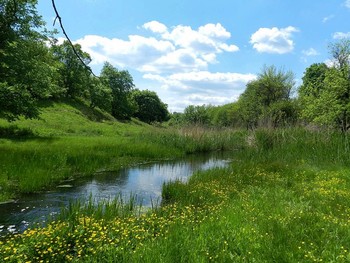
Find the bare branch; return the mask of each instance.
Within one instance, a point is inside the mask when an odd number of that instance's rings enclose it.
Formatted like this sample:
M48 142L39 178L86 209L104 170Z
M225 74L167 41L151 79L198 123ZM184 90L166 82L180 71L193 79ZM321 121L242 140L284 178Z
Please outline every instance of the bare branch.
M61 17L60 16L58 12L56 7L55 2L56 1L52 0L52 4L56 15L56 17L54 21L54 26L57 20L58 20L63 33L70 44L73 50L73 51L77 57L84 66L92 75L96 77L96 76L92 71L90 67L88 67L79 55L76 50L72 42L68 36L63 26Z

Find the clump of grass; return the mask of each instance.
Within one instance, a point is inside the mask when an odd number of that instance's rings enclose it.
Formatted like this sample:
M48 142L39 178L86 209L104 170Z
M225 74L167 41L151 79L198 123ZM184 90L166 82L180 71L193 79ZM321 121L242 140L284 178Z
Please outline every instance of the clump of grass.
M31 138L35 137L35 133L29 128L21 128L16 125L7 125L9 126L1 127L0 128L0 138L16 139L22 139Z
M243 147L245 132L227 129L228 130L221 130L199 127L195 126L190 128L173 129L152 131L151 135L147 132L140 133L139 138L145 141L158 144L159 145L168 145L169 147L181 149L187 154L197 153L201 152L237 150Z

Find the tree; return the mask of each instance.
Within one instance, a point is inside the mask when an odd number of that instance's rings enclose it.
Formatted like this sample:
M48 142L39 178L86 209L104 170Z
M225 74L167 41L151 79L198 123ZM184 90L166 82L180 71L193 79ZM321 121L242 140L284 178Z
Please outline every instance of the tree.
M112 92L110 88L102 83L98 78L92 77L89 84L89 88L90 106L92 108L98 107L108 112L111 112L112 108L110 107L112 107L111 102L112 104Z
M138 118L142 121L148 123L157 122L161 122L165 121L169 119L169 113L167 109L167 105L162 102L156 93L152 91L146 90L141 91L136 89L132 92L131 96L132 100L136 102L137 109L133 115L133 116Z
M254 128L260 123L258 122L267 124L270 123L274 126L282 125L286 124L286 121L276 117L275 115L284 116L277 111L278 107L274 104L279 104L283 101L287 102L290 100L290 96L295 83L294 80L294 74L290 71L286 72L282 69L277 70L275 66L265 66L262 71L258 76L257 79L248 83L246 89L240 97L239 101L243 123L246 123L247 128Z
M64 89L65 96L73 98L78 97L87 97L88 93L88 87L90 79L91 71L84 65L88 65L91 61L91 58L89 54L82 51L81 46L78 44L74 45L75 51L73 49L71 45L68 41L64 41L61 45L54 44L51 48L54 55L59 62L58 71L60 75L60 81L61 85ZM79 56L85 64L81 63L80 59L76 55L75 50Z
M256 80L250 81L247 85L246 89L240 97L238 103L240 109L242 121L246 124L246 127L251 129L256 127L260 124L271 125L274 127L288 124L288 120L295 118L289 114L297 114L294 112L290 111L292 107L290 104L290 96L295 83L294 80L294 76L293 72L289 71L286 72L282 69L277 70L275 66L264 66L263 70L258 76Z
M275 66L264 66L262 73L259 74L257 80L255 80L257 89L256 94L259 98L260 102L263 106L268 107L272 104L279 101L284 100L288 100L290 97L292 89L295 85L294 78L294 74L290 71L286 72L282 69L277 70Z
M303 84L299 90L299 96L302 106L302 116L306 119L317 124L336 127L345 133L350 127L350 40L346 39L343 39L338 42L331 44L329 47L333 62L333 66L327 68L321 64L313 65L307 69L303 78Z
M312 98L317 97L324 87L324 81L326 77L326 73L328 69L327 65L324 63L316 63L311 65L311 66L307 68L302 79L303 83L300 87L298 91L300 96L301 95L304 99L309 98L314 99Z
M185 123L195 125L209 125L210 123L210 118L208 112L208 107L204 105L199 106L189 105L189 106L185 108L183 117L185 122Z
M126 120L130 119L132 115L135 110L135 106L132 102L130 98L131 92L133 91L134 87L133 79L129 72L125 70L120 71L112 66L110 63L106 62L103 67L100 76L102 83L110 88L112 92L112 114L116 119Z
M37 13L35 8L37 1L31 0L27 1L21 0L0 0L0 102L0 117L10 120L14 120L22 115L28 118L33 118L38 117L39 113L37 104L38 100L50 97L58 88L54 66L54 59L45 44L48 34L44 32L40 32L44 23L41 18Z

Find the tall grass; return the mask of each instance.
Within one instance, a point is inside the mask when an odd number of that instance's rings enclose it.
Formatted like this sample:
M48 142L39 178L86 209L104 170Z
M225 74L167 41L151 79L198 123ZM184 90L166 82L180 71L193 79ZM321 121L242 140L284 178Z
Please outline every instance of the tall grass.
M262 161L270 161L277 160L290 163L301 162L308 163L311 165L325 167L323 166L342 165L346 166L350 164L350 158L348 158L350 151L350 140L349 135L345 135L337 132L317 131L309 131L305 129L282 129L278 130L258 130L250 133L247 137L248 146L246 150L241 152L248 159L250 154L252 158L258 158Z
M0 181L4 192L8 193L8 197L17 193L27 193L44 190L49 187L57 185L61 181L79 176L88 176L101 169L118 169L123 166L154 159L167 159L180 157L187 153L191 153L215 150L231 149L240 145L240 133L227 133L222 135L217 132L202 135L200 139L187 135L180 134L176 131L153 130L153 132L144 132L132 137L118 136L114 137L108 136L87 137L77 136L29 139L25 141L3 141L0 145L0 159L2 166L0 173Z
M217 129L194 126L193 127L189 127L177 129L161 129L156 131L152 131L152 133L146 131L139 134L136 139L167 146L180 149L187 154L202 152L236 150L242 148L244 141L245 133L244 131L228 129Z
M118 169L123 166L152 159L172 158L183 155L181 150L163 145L152 144L142 141L136 142L126 138L96 137L97 138L81 137L65 137L40 140L33 140L22 142L11 142L0 144L0 158L1 162L0 179L4 191L12 192L27 193L35 191L39 191L56 184L63 180L80 176L93 174L97 169Z

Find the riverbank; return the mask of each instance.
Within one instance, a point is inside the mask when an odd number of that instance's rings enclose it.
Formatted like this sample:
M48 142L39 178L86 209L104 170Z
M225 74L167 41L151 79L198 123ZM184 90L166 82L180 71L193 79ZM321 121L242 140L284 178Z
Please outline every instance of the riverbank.
M44 191L56 186L67 180L72 180L84 176L90 176L99 170L117 170L122 167L152 160L171 159L198 152L206 152L216 150L231 150L238 147L237 143L241 137L240 133L225 132L213 130L206 130L199 128L172 130L148 125L135 120L124 123L118 122L102 114L82 105L78 108L74 105L62 103L53 103L44 108L40 120L20 120L10 124L0 119L0 144L0 183L1 187L0 196L0 202L14 199L22 194Z
M12 237L0 245L0 256L4 262L16 262L20 259L25 261L38 262L48 260L52 262L238 262L348 262L350 258L350 199L349 138L339 134L293 130L262 131L247 134L245 146L233 154L234 160L230 168L218 169L196 173L187 183L175 182L167 184L163 187L164 206L139 215L134 203L121 205L117 202L86 206L78 203L69 207L61 220L51 223L47 228L30 230L21 235Z

